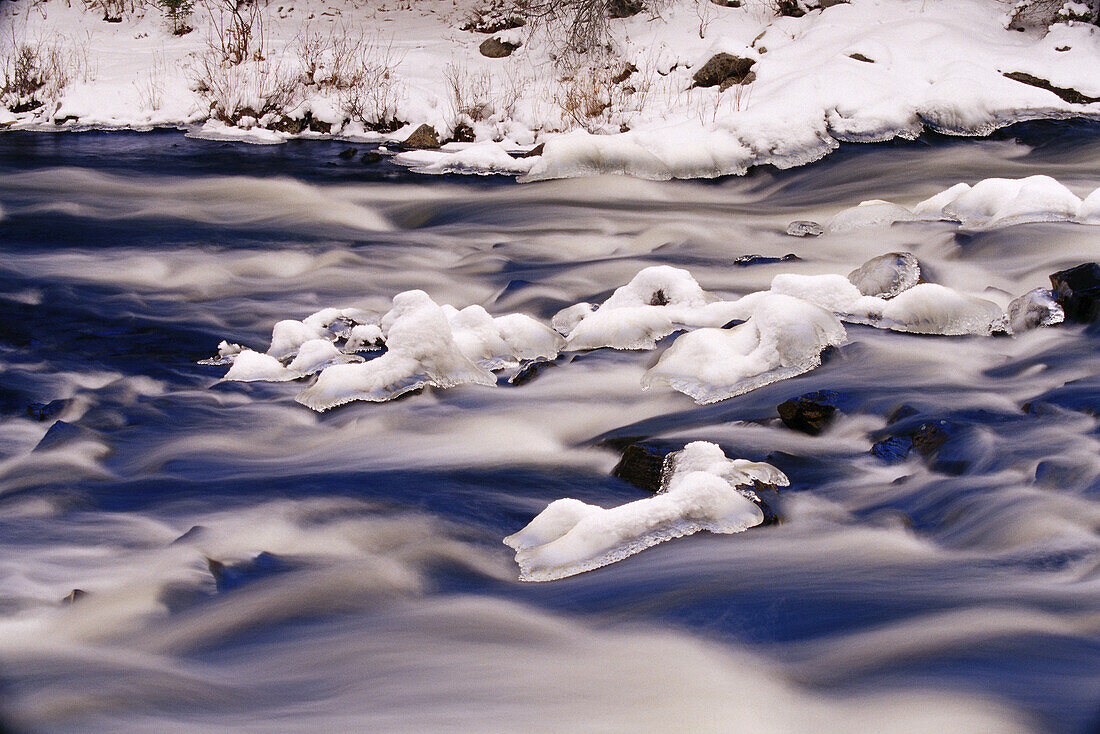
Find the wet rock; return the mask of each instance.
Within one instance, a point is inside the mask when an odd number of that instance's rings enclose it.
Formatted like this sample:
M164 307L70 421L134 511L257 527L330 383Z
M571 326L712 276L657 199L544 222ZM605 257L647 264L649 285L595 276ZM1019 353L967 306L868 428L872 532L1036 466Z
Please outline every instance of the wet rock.
M75 588L61 600L62 604L72 605L88 595L87 592L78 588Z
M1068 322L1087 323L1094 321L1100 313L1100 265L1093 262L1079 265L1069 269L1057 272L1049 276L1053 287L1054 298L1064 310L1065 318Z
M285 116L270 125L270 129L278 132L282 132L290 134L299 134L308 128L308 112L306 117L296 119Z
M873 455L888 464L900 463L906 460L913 446L911 437L907 435L891 436L874 443L870 450Z
M505 41L495 36L487 39L480 44L479 51L483 56L490 58L502 58L510 56L520 45Z
M790 223L786 230L786 235L797 237L816 237L822 235L824 232L823 226L816 222L808 220L798 220Z
M788 428L815 436L820 434L834 419L837 408L838 394L832 391L817 391L800 396L782 403L777 406L778 413L782 421Z
M653 447L638 443L633 443L625 447L622 457L611 472L613 476L644 490L655 493L660 490L665 476L666 460L671 451Z
M508 383L514 386L520 386L529 383L548 369L556 366L553 361L543 360L532 360L522 365L517 373L508 379Z
M745 267L756 265L784 262L798 261L802 259L791 253L789 253L781 257L775 257L765 256L757 254L740 256L734 260L734 266Z
M1051 92L1067 103L1074 104L1088 104L1100 102L1100 97L1094 97L1088 96L1074 89L1054 86L1050 81L1022 72L1006 72L1002 74L1006 78Z
M607 5L608 18L617 19L631 17L640 13L645 9L645 3L641 0L608 0Z
M719 53L709 59L693 76L694 86L699 87L709 87L726 85L750 83L751 68L756 62L752 59L735 56L725 53Z
M360 159L360 163L364 165L372 165L382 161L385 157L375 151L371 151L364 154Z
M863 295L889 299L918 284L921 278L920 266L916 257L909 252L893 252L870 259L859 268L848 274L848 280L859 289Z
M1037 288L1013 300L1009 305L1007 311L1011 332L1015 334L1037 328L1054 325L1064 321L1065 315L1063 308L1055 299L1053 292L1047 289Z
M425 123L421 125L404 141L404 145L409 148L420 149L436 149L440 147L438 135L434 128L430 125Z
M341 151L338 155L339 158L345 160L350 160L355 157L358 152L356 148L350 147Z
M977 461L981 460L980 447L977 441L976 429L952 421L942 420L925 421L915 425L909 418L897 421L898 428L893 433L875 442L871 448L871 453L887 463L897 463L907 460L914 450L931 469L951 474L961 474Z
M543 155L545 147L545 143L540 143L533 148L517 156L519 158L526 158L535 157Z
M290 566L285 560L271 553L264 551L248 561L234 564L228 564L212 559L208 559L208 567L215 581L216 587L219 592L230 591L262 578L289 570Z
M55 420L64 410L68 403L67 400L60 399L51 401L47 403L31 403L26 408L27 415L37 421L42 421Z

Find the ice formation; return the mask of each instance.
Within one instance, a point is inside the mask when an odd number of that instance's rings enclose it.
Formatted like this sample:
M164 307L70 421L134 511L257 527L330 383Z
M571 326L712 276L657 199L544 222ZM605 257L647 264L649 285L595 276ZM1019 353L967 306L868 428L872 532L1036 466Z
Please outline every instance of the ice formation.
M1065 317L1064 309L1055 299L1053 293L1049 289L1037 288L1015 299L1010 303L1007 311L1008 323L1013 334L1041 327L1055 325L1064 321Z
M504 539L504 543L516 550L515 558L523 581L549 581L563 578L611 564L664 541L705 530L715 533L737 533L762 523L765 518L750 487L756 482L785 487L790 482L783 473L769 464L727 459L720 446L697 440L666 459L667 472L660 491L654 496L611 508L603 508L570 498L553 501L523 529Z
M297 401L315 410L322 411L356 400L384 401L425 386L446 388L468 383L495 385L495 379L490 372L470 359L456 341L447 318L447 312L422 291L414 290L399 294L393 298L393 307L382 319L380 327L387 347L385 354L364 363L336 365L321 372L315 383L296 397Z
M715 402L812 370L821 364L821 352L829 346L838 346L846 340L845 329L835 315L828 310L794 297L768 292L749 294L735 303L730 313L734 319L743 318L744 322L730 329L702 328L679 337L643 378L643 388L647 389L657 384L665 384L692 397L699 405Z
M919 203L911 209L885 201L868 201L838 213L829 224L830 231L847 231L864 227L887 226L895 222L914 221L954 221L968 229L979 230L1035 222L1074 222L1084 224L1100 224L1100 188L1082 200L1058 181L1046 175L1034 175L1020 179L988 178L975 184L959 183Z
M861 294L885 299L889 299L914 286L920 281L921 275L920 266L916 257L907 252L892 252L870 259L859 268L849 273L848 280L857 287Z
M719 309L708 309L708 303L713 300L702 289L688 271L668 266L652 266L642 270L627 284L618 288L598 309L587 303L576 304L556 314L552 323L566 336L566 350L585 350L607 347L624 350L653 349L657 341L684 327L724 324Z
M565 345L565 340L552 329L523 314L510 314L494 318L480 305L472 305L460 310L446 304L443 308L456 342L466 356L487 369L494 370L515 366L522 360L545 359L554 359Z

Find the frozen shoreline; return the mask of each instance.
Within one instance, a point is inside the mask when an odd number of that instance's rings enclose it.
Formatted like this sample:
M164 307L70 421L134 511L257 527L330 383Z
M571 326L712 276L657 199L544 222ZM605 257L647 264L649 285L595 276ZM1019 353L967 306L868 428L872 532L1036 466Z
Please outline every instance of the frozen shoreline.
M1027 120L1081 118L1100 120L1100 74L1100 27L1075 21L1020 33L1005 29L1005 4L992 0L933 3L898 0L854 0L798 17L771 17L759 9L677 1L656 16L646 13L613 22L614 56L626 77L593 94L609 104L595 116L570 119L564 99L582 84L553 65L554 44L540 31L521 28L505 32L521 45L507 58L486 58L478 46L493 35L460 29L474 3L421 2L408 11L352 3L336 8L314 1L266 9L264 61L232 67L244 74L284 74L303 80L285 107L253 117L240 112L264 108L255 100L234 97L235 125L212 119L212 93L196 91L196 73L213 38L197 6L192 33L172 37L157 10L140 8L117 23L104 23L93 11L49 0L37 5L13 4L8 13L25 38L55 44L74 65L69 82L42 107L16 115L0 110L0 128L38 130L187 128L190 135L270 144L311 136L385 145L404 141L422 124L433 128L440 142L455 137L460 124L471 141L397 154L394 161L426 173L502 173L535 180L615 173L650 179L705 178L744 173L753 166L793 167L819 160L845 142L880 142L899 138L914 139L926 131L980 137ZM367 38L366 50L392 67L393 111L403 125L390 132L373 132L347 112L347 92L303 76L302 38ZM751 61L751 82L702 87L694 77L717 53ZM519 157L541 144L542 155Z

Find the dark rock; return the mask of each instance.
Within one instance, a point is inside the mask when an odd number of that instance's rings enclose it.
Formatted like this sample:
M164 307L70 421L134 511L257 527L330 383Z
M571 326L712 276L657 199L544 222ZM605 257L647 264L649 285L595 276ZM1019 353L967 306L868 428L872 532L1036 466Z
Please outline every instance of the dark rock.
M308 113L302 118L296 119L285 116L275 122L271 125L271 129L278 132L284 132L290 134L299 134L307 129L310 118Z
M718 53L693 74L694 86L701 87L710 87L722 85L728 82L732 84L742 84L750 82L751 67L756 63L753 59L735 56L725 53Z
M208 559L208 567L214 579L218 592L225 592L238 588L261 578L289 570L290 566L284 559L265 551L248 561L235 564L226 564L213 559Z
M608 18L617 19L631 17L641 12L645 9L645 3L641 0L608 0L607 5Z
M925 456L930 456L947 442L948 436L948 430L949 424L945 421L936 421L921 424L912 435L913 448Z
M783 520L767 502L761 500L755 503L763 513L764 517L763 521L756 527L773 526L777 526L782 524Z
M837 410L837 393L830 391L817 391L794 398L778 405L777 409L781 419L788 428L815 436L820 434L829 424L833 419Z
M29 416L38 421L54 420L63 412L69 401L60 399L51 401L48 403L32 403L27 406L26 411Z
M9 109L13 114L20 114L33 111L43 106L42 102L32 98L25 102L18 103Z
M61 600L61 603L71 605L79 601L88 595L87 592L78 588L74 588L68 595Z
M849 54L849 58L862 62L869 63L875 63L873 59L871 59L866 56L862 54L857 52L858 53Z
M490 14L492 15L482 15L472 19L462 26L460 30L472 31L485 34L491 34L524 26L526 23L524 19L518 16Z
M428 124L422 124L403 142L406 147L417 149L434 149L440 147L438 135L433 127Z
M1079 265L1069 269L1057 272L1049 276L1052 284L1055 299L1063 308L1066 320L1070 322L1085 323L1095 321L1100 313L1100 265L1093 262Z
M517 156L517 157L521 158L525 158L541 156L544 152L545 145L544 143L540 143L533 148Z
M806 11L797 0L777 0L774 4L776 14L780 16L791 17L801 17L805 15Z
M668 305L670 301L665 293L662 289L657 289L651 296L649 303L650 306L663 306Z
M328 134L331 132L332 124L328 122L325 122L311 117L308 121L308 128L310 131L322 134Z
M1090 97L1074 89L1057 87L1047 80L1022 72L1004 72L1003 76L1015 81L1042 89L1051 92L1067 103L1074 104L1088 104L1100 102L1100 97Z
M338 154L338 158L345 160L350 160L355 157L357 153L357 149L352 147L345 149Z
M789 253L781 257L777 257L765 256L757 254L740 256L734 260L734 266L745 267L764 264L772 264L782 262L798 261L802 259L791 253Z
M468 124L464 122L458 122L455 126L451 136L450 141L455 142L462 142L467 143L475 141L475 133L472 127Z
M520 386L530 382L546 370L556 365L553 361L543 360L531 360L520 367L519 371L508 380L508 383L514 386Z
M622 457L612 471L613 476L644 490L656 493L661 489L665 474L666 457L672 452L636 443L625 446Z
M489 58L503 58L511 55L520 45L504 41L495 36L487 39L480 44L479 50L482 55Z
M632 63L628 63L616 76L611 79L612 84L620 84L624 82L634 73L638 71L637 67Z
M816 237L822 235L824 232L823 226L816 222L807 220L792 221L788 226L786 232L787 235L797 237L804 237L811 236Z
M364 165L372 165L381 162L385 157L375 151L371 151L364 154L360 159L360 163Z
M816 0L816 2L812 3L815 8L824 9L842 4L846 4L850 2L850 0Z
M741 0L709 0L714 4L724 7L737 8L741 7L742 3Z
M919 415L919 411L911 405L903 404L894 410L887 419L888 425L891 425L908 420L908 419Z

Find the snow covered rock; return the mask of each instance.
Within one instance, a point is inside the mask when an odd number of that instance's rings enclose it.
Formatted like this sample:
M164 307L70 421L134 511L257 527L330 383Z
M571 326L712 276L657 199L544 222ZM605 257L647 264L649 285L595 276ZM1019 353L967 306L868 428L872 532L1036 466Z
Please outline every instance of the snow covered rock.
M916 217L913 212L903 206L880 200L871 200L862 202L855 207L843 210L833 217L827 225L828 232L847 232L860 229L874 227L885 227L897 222L914 221Z
M447 306L443 306L456 343L466 356L486 369L495 370L518 365L520 361L554 359L565 345L565 340L552 329L523 314L512 314L494 318L480 305L472 305L460 310Z
M643 378L643 390L662 383L688 395L700 404L717 402L811 370L820 365L822 351L831 346L840 346L846 339L846 330L834 314L820 307L794 297L768 292L749 294L733 304L728 313L733 318L746 318L744 322L730 329L704 328L680 336Z
M1000 307L990 301L962 294L938 284L925 283L917 285L886 302L880 314L880 321L874 325L900 331L921 334L952 335L986 335L1007 330L1007 319Z
M889 299L916 285L921 277L920 266L915 256L907 252L893 252L870 259L859 268L849 273L848 279L863 295Z
M260 353L249 349L245 349L237 354L230 368L223 379L227 381L239 381L243 382L260 381L286 381L294 378L280 361L269 354Z
M944 218L956 221L969 228L986 228L1031 222L1072 221L1078 217L1082 201L1059 182L1048 176L1037 175L1021 179L990 178L981 181L943 207L942 212Z
M660 492L655 496L607 509L569 498L554 501L522 530L504 539L504 543L516 550L515 559L520 568L520 579L526 581L549 581L563 578L611 564L664 541L705 530L715 533L737 533L763 523L764 514L749 486L756 482L786 487L790 482L783 473L769 464L728 459L718 445L700 441L691 443L669 457L670 472Z
M315 410L322 411L356 400L381 402L392 399L410 391L426 386L445 388L470 383L494 386L495 379L490 372L471 360L456 342L447 317L447 312L422 291L414 290L399 294L393 298L393 308L382 318L381 329L388 349L382 356L361 364L338 364L324 370L313 385L296 397L297 401Z

